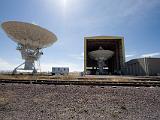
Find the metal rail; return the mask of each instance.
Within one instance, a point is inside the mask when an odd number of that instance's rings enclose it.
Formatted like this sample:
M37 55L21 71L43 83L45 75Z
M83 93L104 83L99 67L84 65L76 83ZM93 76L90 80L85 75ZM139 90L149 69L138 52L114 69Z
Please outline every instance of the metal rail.
M134 81L124 82L120 81L122 82L114 81L96 81L92 80L94 81L88 80L11 80L7 79L9 80L5 79L7 80L0 80L0 83L11 83L26 84L44 84L53 85L51 84L56 85L88 85L103 86L126 86L141 87L139 86L149 87L153 86L154 87L160 87L160 81Z

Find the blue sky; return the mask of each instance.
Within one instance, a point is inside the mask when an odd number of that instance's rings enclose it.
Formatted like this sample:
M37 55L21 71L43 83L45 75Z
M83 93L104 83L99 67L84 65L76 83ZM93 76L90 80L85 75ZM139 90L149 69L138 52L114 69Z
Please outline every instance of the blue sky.
M124 36L125 40L125 44L126 60L134 58L142 57L147 56L156 57L160 57L160 1L158 0L0 0L0 23L5 21L14 20L27 22L37 24L49 30L57 35L58 41L50 47L43 50L45 54L40 58L41 67L42 71L51 71L51 66L69 66L71 71L79 71L83 70L83 56L84 40L83 40L85 36L97 36L101 35L112 36ZM2 29L0 29L0 70L11 70L17 65L23 62L20 53L16 49L16 44L8 38Z

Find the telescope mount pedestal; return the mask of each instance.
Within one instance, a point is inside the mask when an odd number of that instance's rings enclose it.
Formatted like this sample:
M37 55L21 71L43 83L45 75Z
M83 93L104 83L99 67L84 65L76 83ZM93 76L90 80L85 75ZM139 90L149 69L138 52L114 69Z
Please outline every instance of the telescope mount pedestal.
M39 56L43 55L43 51L42 53L41 49L35 48L37 49L33 49L32 47L32 49L28 47L24 46L20 44L18 44L17 51L18 49L21 53L22 59L26 60L25 61L25 62L16 67L13 71L13 74L16 74L18 70L31 71L32 71L32 75L33 74L37 73L37 71L35 67L35 61L36 61L41 57ZM24 68L20 68L23 64L24 66Z

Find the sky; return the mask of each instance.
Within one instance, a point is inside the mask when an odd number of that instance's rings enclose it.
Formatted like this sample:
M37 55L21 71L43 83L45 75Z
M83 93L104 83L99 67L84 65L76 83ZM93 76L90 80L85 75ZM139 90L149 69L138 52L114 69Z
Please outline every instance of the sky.
M160 0L0 0L0 24L6 21L14 20L19 21L27 22L35 24L47 29L57 35L58 41L51 46L43 50L44 55L40 58L41 71L50 71L53 66L59 67L62 66L69 67L71 71L83 71L84 41L84 37L91 36L123 36L125 41L125 49L126 61L134 58L147 57L160 57ZM20 52L16 50L16 43L6 36L4 32L1 27L0 32L0 70L12 70L19 64L23 63Z

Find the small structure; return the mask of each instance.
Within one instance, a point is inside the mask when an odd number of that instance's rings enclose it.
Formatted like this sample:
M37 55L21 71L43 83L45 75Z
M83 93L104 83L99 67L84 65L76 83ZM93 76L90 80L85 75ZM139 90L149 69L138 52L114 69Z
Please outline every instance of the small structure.
M126 74L129 75L144 76L151 76L160 75L160 58L141 58L137 59L133 59L125 63L126 70Z
M69 68L67 67L52 67L52 75L68 75L69 73Z

